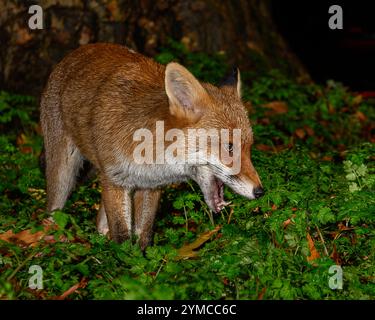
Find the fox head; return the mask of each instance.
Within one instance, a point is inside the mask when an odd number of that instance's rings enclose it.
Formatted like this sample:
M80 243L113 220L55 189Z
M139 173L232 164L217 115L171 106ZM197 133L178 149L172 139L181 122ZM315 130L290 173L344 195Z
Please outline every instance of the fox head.
M165 75L165 88L169 101L170 113L175 117L187 123L186 128L203 129L207 132L212 129L219 134L216 140L220 148L213 148L213 142L216 138L210 137L207 141L207 146L197 145L193 148L186 150L188 158L198 157L198 161L191 165L191 176L199 185L204 195L205 200L212 211L219 212L226 204L223 195L224 183L237 193L249 199L260 198L264 193L260 179L251 161L251 149L253 142L253 134L246 110L241 100L241 82L239 70L235 70L225 82L219 87L205 83L201 83L185 68L179 64L171 62L166 66ZM230 130L226 140L220 133L224 129ZM238 170L233 169L235 163L239 164Z

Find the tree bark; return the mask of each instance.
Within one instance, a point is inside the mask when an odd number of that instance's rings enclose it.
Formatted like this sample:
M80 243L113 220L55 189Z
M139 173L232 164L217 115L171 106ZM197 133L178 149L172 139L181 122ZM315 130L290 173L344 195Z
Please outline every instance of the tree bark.
M0 4L0 88L16 92L39 96L53 66L69 52L81 45L93 42L113 42L122 44L149 56L155 55L161 46L165 46L170 38L183 42L189 50L211 53L224 52L230 64L238 64L241 69L257 71L273 68L281 68L297 78L308 78L308 74L300 62L292 52L278 31L272 19L270 2L266 0L160 0L156 1L146 0L135 1L129 0L50 0L32 1L6 0ZM28 26L28 7L36 3L40 5L44 12L44 30L30 30Z

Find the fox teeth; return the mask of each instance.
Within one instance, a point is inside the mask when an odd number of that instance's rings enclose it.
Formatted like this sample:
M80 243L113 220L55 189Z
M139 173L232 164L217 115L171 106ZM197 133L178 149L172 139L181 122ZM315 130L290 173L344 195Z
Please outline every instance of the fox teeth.
M231 201L227 202L225 201L223 201L217 204L219 206L223 206L223 207L228 205L232 203Z

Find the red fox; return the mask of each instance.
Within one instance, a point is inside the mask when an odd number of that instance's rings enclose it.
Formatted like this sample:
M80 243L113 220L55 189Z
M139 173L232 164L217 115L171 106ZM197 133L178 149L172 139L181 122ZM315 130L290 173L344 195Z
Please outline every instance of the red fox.
M103 234L109 233L111 239L120 243L136 234L142 250L148 245L151 239L153 224L163 186L192 179L199 184L208 207L216 213L226 205L223 195L224 183L239 194L250 199L260 198L264 192L258 175L252 164L250 155L253 137L246 110L241 101L241 81L238 69L222 86L217 87L208 83L201 83L182 65L172 62L164 66L123 46L112 44L90 44L81 47L66 56L55 68L51 74L41 99L41 122L45 146L47 190L47 209L51 214L54 210L62 209L76 182L77 175L84 161L88 160L96 169L99 175L102 188L101 202L97 220L98 231ZM133 158L140 141L134 138L137 130L146 129L155 135L158 122L163 124L165 132L177 128L184 138L195 128L199 136L203 129L240 129L241 135L239 142L232 141L235 135L230 134L228 142L218 141L231 155L237 146L239 151L240 169L236 174L231 174L229 168L216 158L214 153L204 161L190 162L139 163ZM160 150L153 139L149 145L152 149L151 159L156 157L173 144L173 138ZM183 153L190 159L193 155L199 158L201 145L184 149ZM208 141L206 148L212 149L212 140ZM146 149L141 152L141 156L145 153Z

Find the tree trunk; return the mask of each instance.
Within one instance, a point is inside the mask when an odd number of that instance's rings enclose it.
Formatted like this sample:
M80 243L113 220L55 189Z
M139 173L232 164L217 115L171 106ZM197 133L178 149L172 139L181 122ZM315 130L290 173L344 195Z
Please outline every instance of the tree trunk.
M270 12L271 4L266 0L223 0L160 0L156 1L148 0L135 1L131 0L44 0L39 2L44 12L44 30L29 30L28 23L30 16L28 9L35 1L6 0L0 4L0 88L39 96L53 66L67 53L81 45L92 42L113 42L123 44L149 56L155 55L160 47L167 44L169 38L183 42L190 51L217 52L225 52L229 63L239 65L241 69L257 71L272 68L281 68L298 78L308 78L307 73L299 61L289 49L286 43L275 27Z

